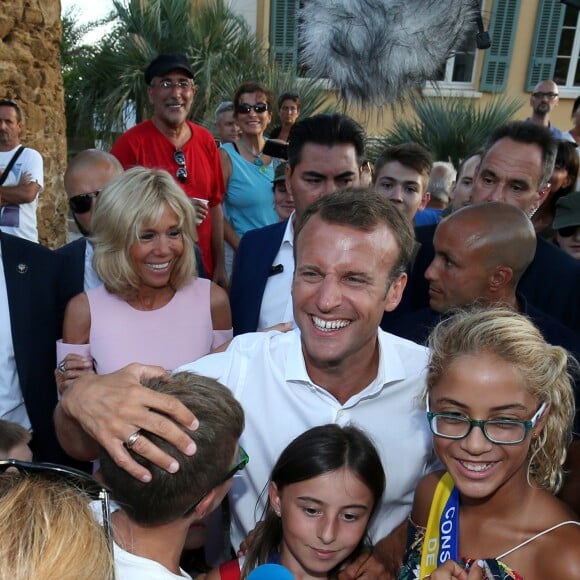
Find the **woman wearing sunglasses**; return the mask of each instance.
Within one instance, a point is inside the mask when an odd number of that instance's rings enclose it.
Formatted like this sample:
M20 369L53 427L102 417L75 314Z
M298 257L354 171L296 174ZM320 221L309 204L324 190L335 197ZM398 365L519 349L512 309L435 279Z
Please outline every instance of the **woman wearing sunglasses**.
M108 373L136 361L157 365L170 370L205 355L232 337L231 318L228 298L224 290L208 280L197 277L194 243L197 238L193 207L171 175L165 171L136 167L125 172L102 190L91 221L92 241L94 245L93 265L103 285L75 296L68 304L65 314L62 343L57 344L57 381L61 391L80 375L87 372Z
M552 227L555 232L555 243L563 250L575 259L580 261L580 192L574 192L560 198L556 204L555 217Z
M574 399L568 371L569 358L565 350L547 344L540 333L527 318L507 309L490 309L458 313L438 325L430 337L431 358L429 363L426 392L427 419L432 430L434 449L446 469L426 475L417 486L409 526L407 551L399 579L462 580L487 580L567 578L580 578L580 526L574 513L553 495L560 489L574 411Z
M271 94L263 84L255 82L244 82L237 88L234 98L234 117L241 131L239 142L223 144L219 151L226 190L223 203L225 218L224 227L226 272L231 275L233 259L241 238L247 231L276 223L278 219L272 198L272 184L277 161L262 152L266 141L264 134L271 121Z

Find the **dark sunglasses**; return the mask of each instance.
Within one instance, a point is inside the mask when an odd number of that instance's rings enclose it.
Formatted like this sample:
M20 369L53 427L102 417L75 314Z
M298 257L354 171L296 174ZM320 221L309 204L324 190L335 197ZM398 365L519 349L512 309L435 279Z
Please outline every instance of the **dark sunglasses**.
M69 206L72 212L79 214L86 213L91 210L93 201L100 193L100 189L96 191L92 192L75 196L69 199Z
M580 225L576 226L570 226L559 229L557 231L560 236L567 238L573 236L578 228L580 227Z
M176 172L176 177L181 183L185 183L188 177L188 173L186 165L186 159L184 154L182 150L176 150L174 153L174 161L179 167Z
M101 506L103 519L103 527L109 544L112 550L112 535L109 492L107 488L91 476L79 470L61 465L40 462L36 463L31 463L13 459L7 459L5 460L0 460L0 474L5 473L7 470L12 468L17 471L20 476L39 476L54 481L60 481L69 485L74 488L82 491L92 500L101 502Z
M257 114L266 113L269 109L269 105L265 103L259 103L252 105L243 103L236 106L236 113L241 114L249 114L253 109Z
M219 480L212 488L212 489L224 483L234 476L238 472L244 469L249 461L249 457L245 450L240 445L238 448L238 455L237 460L233 467L228 471L224 477ZM182 517L188 517L211 490L208 490L188 508L184 512Z

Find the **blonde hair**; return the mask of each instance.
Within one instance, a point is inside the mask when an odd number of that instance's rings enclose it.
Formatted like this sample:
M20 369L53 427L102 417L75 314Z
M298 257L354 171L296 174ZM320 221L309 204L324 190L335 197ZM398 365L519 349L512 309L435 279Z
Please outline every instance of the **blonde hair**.
M0 545L0 579L27 580L34 578L69 580L113 580L113 559L104 530L88 507L89 498L81 491L64 482L34 475L21 476L11 473L5 473L0 478L0 527L2 534Z
M439 324L432 333L429 339L431 354L427 378L427 392L433 389L441 380L450 364L460 356L481 353L492 354L513 366L522 378L528 392L538 399L540 404L545 403L550 406L544 413L546 420L545 426L537 437L532 436L530 445L528 475L543 487L554 493L558 491L562 483L562 466L566 457L566 451L571 438L572 423L574 415L574 398L569 369L579 367L575 359L562 348L548 344L540 332L528 318L504 307L474 308L456 311L452 316Z
M129 258L130 247L137 241L141 230L158 222L167 206L177 215L183 235L183 254L176 262L170 281L171 287L176 290L183 286L196 272L194 244L197 239L195 220L195 211L189 199L168 172L163 170L134 167L116 178L104 188L100 194L91 221L92 241L94 245L94 253L93 262L96 272L103 281L108 291L126 299L134 296L139 286L139 278Z

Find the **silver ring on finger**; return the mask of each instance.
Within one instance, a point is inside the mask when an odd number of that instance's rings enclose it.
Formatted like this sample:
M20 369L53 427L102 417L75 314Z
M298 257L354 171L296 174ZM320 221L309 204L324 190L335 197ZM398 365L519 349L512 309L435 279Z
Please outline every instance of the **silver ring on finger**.
M66 370L65 362L63 359L57 366L57 370L58 368L59 372L64 373Z
M138 430L131 434L128 438L125 445L128 449L132 449L132 448L140 437L141 437L140 429L138 429Z

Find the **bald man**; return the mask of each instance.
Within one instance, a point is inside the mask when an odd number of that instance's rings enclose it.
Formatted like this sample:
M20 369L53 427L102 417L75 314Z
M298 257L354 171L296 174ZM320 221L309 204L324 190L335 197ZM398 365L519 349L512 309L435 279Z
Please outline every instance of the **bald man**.
M580 337L555 319L532 306L517 290L520 279L534 258L537 240L532 223L524 212L516 206L501 202L490 202L463 207L442 221L438 226L433 240L435 255L425 274L429 287L429 308L405 315L390 322L389 331L422 344L426 343L429 332L441 318L454 308L467 306L475 302L482 304L503 304L529 316L540 329L548 342L565 347L576 354L580 353Z
M64 184L72 215L83 237L68 244L56 251L68 259L72 286L76 293L86 291L102 283L93 268L92 263L93 247L86 237L90 235L90 221L98 194L106 185L123 172L121 164L112 154L96 149L89 149L80 152L70 163L64 175Z
M532 108L532 115L526 121L548 128L556 139L564 139L562 131L552 125L550 121L550 114L557 106L559 102L559 90L557 84L551 80L545 80L540 82L535 86L530 99L530 104Z

